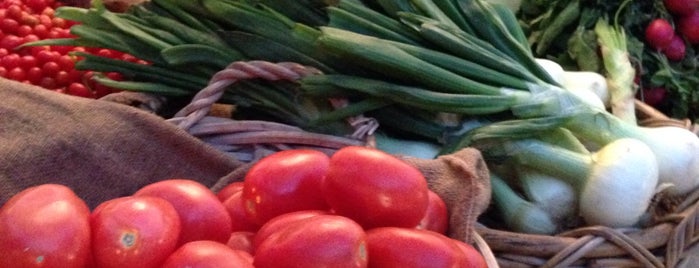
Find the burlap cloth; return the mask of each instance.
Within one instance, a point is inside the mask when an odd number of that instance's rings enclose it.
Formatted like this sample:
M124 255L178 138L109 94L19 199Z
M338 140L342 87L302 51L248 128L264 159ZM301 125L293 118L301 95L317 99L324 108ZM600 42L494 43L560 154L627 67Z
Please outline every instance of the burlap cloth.
M0 78L0 205L14 194L28 187L44 183L59 183L69 186L92 207L107 199L131 194L144 185L157 181L172 178L188 178L197 180L211 187L221 187L220 182L228 182L241 179L251 164L240 161L212 147L155 114L120 103L74 97ZM443 156L435 160L403 158L423 172L431 189L444 199L450 211L450 236L465 241L471 241L473 228L478 216L487 208L490 198L490 186L487 168L478 150L467 148L452 155Z

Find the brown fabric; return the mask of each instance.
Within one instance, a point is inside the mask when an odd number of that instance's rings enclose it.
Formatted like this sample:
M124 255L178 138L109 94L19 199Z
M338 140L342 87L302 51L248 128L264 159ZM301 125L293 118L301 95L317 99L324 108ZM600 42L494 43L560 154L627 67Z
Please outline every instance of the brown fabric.
M452 238L472 243L473 230L478 218L490 205L491 193L489 171L479 150L471 148L465 148L452 154L441 156L433 160L405 157L401 157L406 161L420 170L425 176L431 190L438 194L446 202L450 217L448 235Z
M92 207L106 199L129 194L148 183L173 177L195 178L210 187L220 178L238 167L241 163L192 137L187 133L153 114L124 105L105 101L74 97L0 78L0 205L17 192L32 185L54 182L70 186Z

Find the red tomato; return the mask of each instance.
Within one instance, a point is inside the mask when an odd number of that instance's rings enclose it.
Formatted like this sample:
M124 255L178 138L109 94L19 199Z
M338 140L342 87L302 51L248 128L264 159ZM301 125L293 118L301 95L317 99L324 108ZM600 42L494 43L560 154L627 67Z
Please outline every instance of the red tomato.
M391 155L382 151L365 147L351 146L340 149L331 157L329 171L324 181L323 191L327 201L335 213L348 217L356 221L366 229L383 226L414 227L420 222L426 211L428 203L428 188L425 178L418 169Z
M257 223L252 221L246 214L242 198L242 191L238 191L230 196L222 203L231 218L232 227L231 232L241 231L257 231L260 227Z
M91 225L93 236L92 248L96 263L98 267L159 267L163 262L176 248L179 234L181 230L180 220L176 210L168 201L159 198L146 196L128 196L105 201L96 207L91 216Z
M305 149L296 149L277 152L260 160L249 170L244 179L243 200L248 217L261 224L274 217L285 213L302 210L328 209L328 207L321 192L321 185L329 166L329 157L320 151Z
M408 228L390 227L380 227L367 231L367 247L369 256L369 267L394 268L402 268L406 267L417 268L444 268L467 267L468 261L466 257L453 240L441 234L431 231Z
M182 230L179 241L179 245L192 241L201 240L211 240L223 243L227 241L231 233L232 224L230 216L223 205L218 199L215 193L204 185L196 181L187 179L171 179L153 183L145 186L133 194L135 196L153 196L162 198L170 202L178 212L182 225Z
M272 234L288 226L293 223L303 219L320 215L326 215L330 212L319 210L305 210L303 211L297 211L283 214L278 216L271 219L259 228L255 235L253 239L253 249L255 249L268 237Z
M237 232L232 232L231 236L226 244L230 248L244 251L253 254L254 250L252 244L253 238L254 240L255 233L247 231L239 231Z
M300 220L272 234L259 245L255 252L253 265L258 268L301 267L314 268L312 267L331 267L335 268L356 267L367 267L366 234L360 225L348 218L336 215L318 215Z
M45 184L28 188L10 198L0 209L0 254L0 267L85 267L90 261L91 256L90 243L90 226L89 222L90 210L86 203L81 199L68 187L55 184Z
M454 240L457 246L465 255L469 265L465 267L476 268L488 268L488 265L483 255L479 252L471 245L459 240Z
M244 185L244 181L235 181L237 182L233 182L226 186L217 193L217 196L222 203L224 201L233 194L237 192L242 191Z
M424 216L416 228L423 229L437 232L443 234L445 234L448 228L449 219L447 206L441 197L434 192L430 190L428 192L428 197L429 203L426 212Z
M224 244L218 242L207 240L200 240L186 243L179 248L169 256L161 268L179 268L183 267L194 268L253 268L251 256L246 252L230 248Z

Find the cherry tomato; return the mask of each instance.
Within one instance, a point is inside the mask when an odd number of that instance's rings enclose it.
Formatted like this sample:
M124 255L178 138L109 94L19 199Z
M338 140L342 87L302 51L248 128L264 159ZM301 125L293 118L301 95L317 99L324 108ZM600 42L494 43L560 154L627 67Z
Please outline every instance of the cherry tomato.
M196 181L188 179L170 179L157 182L144 186L133 194L135 196L151 196L163 198L168 201L174 206L178 213L182 224L182 230L180 237L179 245L192 241L199 240L211 240L223 243L227 241L232 231L232 225L231 218L226 209L218 199L215 193L204 185Z
M319 151L307 149L295 149L277 152L258 161L249 171L244 178L243 201L247 215L257 223L262 224L273 217L289 212L303 210L326 209L328 208L321 191L322 180L327 172L329 164L329 156Z
M253 254L254 252L252 242L255 236L255 233L247 231L240 231L236 232L233 232L230 237L226 244L230 248L244 251Z
M27 188L9 199L0 209L0 254L0 267L85 267L91 260L90 237L90 210L86 203L81 199L68 187L56 184L44 184Z
M483 255L471 245L459 240L454 240L458 248L465 254L468 264L469 265L465 267L476 268L488 268L488 265Z
M440 233L445 234L448 228L449 219L447 206L441 197L434 192L430 190L428 192L428 197L429 203L426 212L424 216L416 228L423 229L433 231Z
M93 256L98 267L159 267L163 262L176 248L181 226L178 214L174 207L168 202L160 198L145 196L127 196L106 201L98 205L94 210L91 216L91 226L93 234L92 243Z
M167 258L162 268L181 268L181 267L196 268L253 268L252 261L252 257L246 252L239 250L232 249L224 244L218 242L207 240L200 240L186 243L180 247Z
M384 226L394 226L411 228L417 226L425 214L428 204L428 188L425 178L418 169L391 155L382 151L366 147L352 146L340 149L331 157L329 171L324 181L323 192L327 201L335 213L348 217L356 221L366 229Z
M253 248L257 248L267 237L281 229L286 227L293 223L307 218L316 216L321 215L326 215L330 213L328 211L316 210L305 210L303 211L297 211L283 214L273 218L260 227L253 239Z
M464 254L454 241L454 240L443 235L432 231L408 228L390 227L379 227L367 231L367 247L369 256L369 267L396 268L402 268L406 267L417 268L440 268L467 267L468 260Z
M231 218L231 231L235 232L238 231L256 231L260 228L258 223L251 220L246 214L242 198L242 191L238 191L230 196L222 203Z
M244 185L244 181L237 181L229 184L220 190L217 194L217 196L222 203L224 201L233 194L237 192L242 191Z
M336 268L355 267L367 267L366 234L360 225L348 218L336 215L318 215L300 220L285 227L272 234L263 241L255 251L253 264L257 268L300 267L332 267Z

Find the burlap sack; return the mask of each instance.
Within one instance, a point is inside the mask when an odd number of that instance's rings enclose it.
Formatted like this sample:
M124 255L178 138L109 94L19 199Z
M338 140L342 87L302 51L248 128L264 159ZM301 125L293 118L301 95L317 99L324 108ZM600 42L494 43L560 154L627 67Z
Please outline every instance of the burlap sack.
M103 101L74 97L0 78L0 204L19 191L33 185L52 182L68 185L92 207L103 200L132 193L145 184L174 177L192 178L212 186L218 179L240 166L240 162L211 148L204 143L190 137L188 133L166 122L156 115L124 105Z

